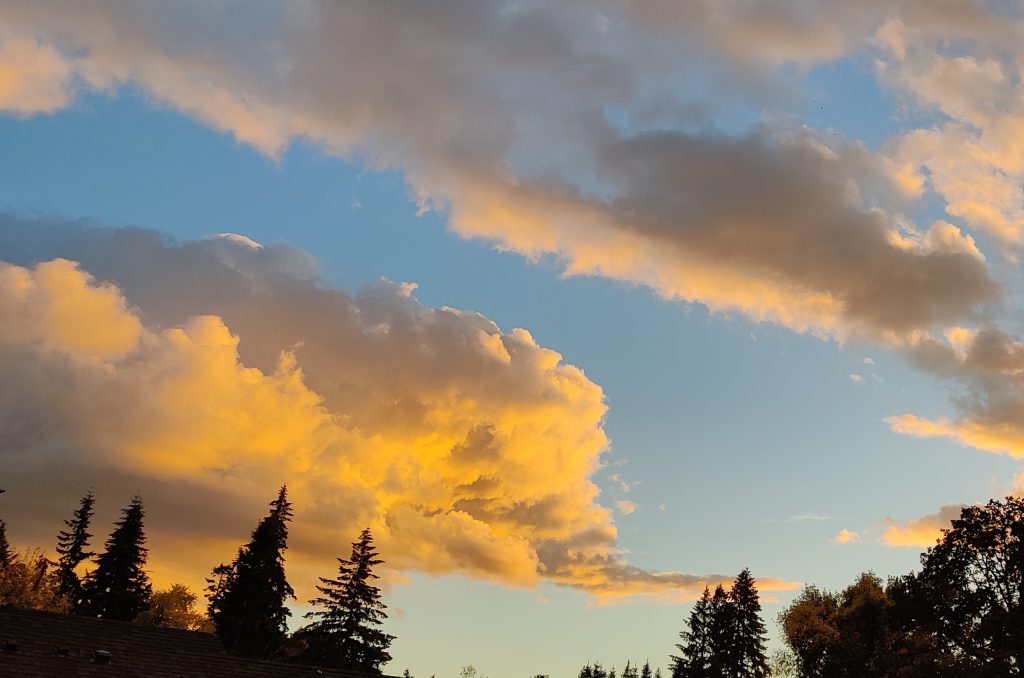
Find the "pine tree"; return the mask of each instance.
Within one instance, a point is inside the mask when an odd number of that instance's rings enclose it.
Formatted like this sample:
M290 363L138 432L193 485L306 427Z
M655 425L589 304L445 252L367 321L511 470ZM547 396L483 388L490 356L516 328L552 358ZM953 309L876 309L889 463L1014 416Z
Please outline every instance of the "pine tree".
M72 519L64 521L68 529L59 531L56 550L59 555L56 574L59 580L59 590L62 595L67 596L73 607L81 603L81 582L75 570L83 562L96 554L86 550L92 535L87 531L93 514L94 496L91 490L81 499L79 508L74 512Z
M631 664L631 661L627 660L627 663L623 671L621 678L639 678L638 673L637 667Z
M728 675L740 678L763 678L769 674L768 662L765 651L765 626L760 616L761 608L755 580L748 569L744 569L737 577L729 594L732 609L733 639L728 656Z
M239 549L237 556L230 565L222 564L213 569L213 577L207 580L208 614L214 623L217 635L230 653L248 657L265 658L272 656L282 647L287 636L287 619L291 615L285 604L286 599L294 597L294 592L285 577L283 552L287 549L287 525L292 515L286 486L282 486L276 499L270 503L270 514L262 519L252 533L250 542Z
M652 674L650 665L647 659L644 664L640 673L640 678L652 678Z
M6 525L4 521L0 519L0 568L6 569L10 566L11 560L11 549L6 534Z
M730 672L731 666L735 626L734 621L735 615L732 602L722 586L718 584L710 602L709 647L708 673L702 674L707 676L732 678L734 674Z
M95 559L96 568L83 582L81 611L86 615L119 620L132 620L141 612L148 608L152 588L148 575L144 569L147 553L143 528L144 513L140 497L136 496L122 512L122 517L115 525L115 529L105 543L105 551Z
M577 678L608 678L607 673L600 662L595 662L592 664L589 663L582 668Z
M358 540L352 544L350 559L338 558L339 574L337 579L319 578L323 585L316 588L323 595L310 601L311 604L324 610L310 612L305 616L317 620L301 630L299 636L307 642L307 650L299 657L302 662L380 673L380 667L392 658L387 651L394 637L377 629L386 617L386 605L382 602L379 588L373 585L372 580L379 578L373 572L374 567L383 563L374 548L371 531L368 527L362 531Z
M688 630L679 633L683 643L675 645L680 652L679 656L672 655L672 678L705 678L709 673L712 650L711 643L712 603L710 590L706 586L702 596L695 604L688 619Z

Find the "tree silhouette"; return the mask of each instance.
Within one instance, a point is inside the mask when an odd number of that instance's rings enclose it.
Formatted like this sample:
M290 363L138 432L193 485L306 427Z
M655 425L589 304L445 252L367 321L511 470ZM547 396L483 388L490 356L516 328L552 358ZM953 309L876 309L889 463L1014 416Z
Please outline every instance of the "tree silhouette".
M653 678L650 665L647 659L644 664L640 673L640 678Z
M765 626L760 616L761 608L755 580L748 569L744 569L736 578L729 595L732 611L732 641L726 653L726 675L738 678L763 678L769 674L768 663L765 651Z
M916 621L936 639L945 653L964 657L987 676L1019 676L1024 670L1024 498L1007 497L1005 501L990 500L986 506L966 506L938 543L922 556L922 572L912 581L921 610Z
M373 568L383 563L374 547L371 530L367 528L362 531L358 540L353 543L349 559L338 558L339 567L337 579L320 578L322 585L316 588L322 595L310 601L311 605L324 609L310 612L305 616L315 620L298 634L307 646L298 659L303 662L380 673L380 667L391 659L387 649L394 638L378 628L386 617L386 606L381 599L380 590L372 582L379 577L373 573Z
M91 536L88 530L95 500L92 489L81 499L79 508L75 510L72 519L63 521L68 529L59 531L56 550L58 554L57 571L60 592L69 598L73 607L81 604L81 582L75 570L83 562L96 554L87 550Z
M716 588L712 597L710 606L711 614L711 620L709 626L710 653L707 676L720 677L732 676L730 662L735 629L734 618L734 612L732 602L723 587L719 584Z
M679 633L682 643L675 645L681 654L671 656L672 678L705 678L709 675L712 652L711 639L712 605L711 593L706 585L701 598L694 604L687 625L688 629Z
M208 613L223 644L230 653L249 657L268 658L281 648L287 636L287 619L291 615L284 602L289 598L294 598L294 591L285 578L283 553L287 547L287 524L291 518L291 505L287 499L287 487L282 486L276 499L270 503L270 513L262 519L252 533L250 542L239 549L237 556L230 565L222 564L213 569L213 577L208 579Z
M933 636L925 631L918 621L930 614L919 606L910 589L914 577L892 578L884 587L880 578L870 572L859 575L855 582L838 594L820 590L813 586L805 587L791 605L780 613L779 622L791 655L778 657L777 664L791 664L790 674L808 678L880 678L892 676L907 678L964 677L978 674L959 657L942 654Z
M140 497L136 496L122 512L122 517L115 525L115 529L105 543L105 551L95 560L96 568L83 582L81 610L86 615L119 620L131 620L148 608L152 587L144 567L147 555L143 525L144 513Z
M10 565L11 559L11 551L6 532L6 523L0 518L0 568L6 569Z
M594 662L593 664L589 663L584 666L579 673L578 678L608 678L608 674L600 662Z

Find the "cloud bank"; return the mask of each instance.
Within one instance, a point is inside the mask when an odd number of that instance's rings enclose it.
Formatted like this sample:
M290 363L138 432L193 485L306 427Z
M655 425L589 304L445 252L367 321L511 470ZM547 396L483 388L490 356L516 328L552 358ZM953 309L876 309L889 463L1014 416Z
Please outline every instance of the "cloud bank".
M62 69L48 69L31 81L60 94L35 100L26 93L11 110L49 112L73 91L113 91L126 83L270 155L278 155L295 139L307 139L334 154L357 155L372 166L402 169L422 207L445 209L456 232L531 256L556 254L570 274L597 274L649 285L660 294L836 338L862 336L897 344L931 329L972 318L1001 295L971 238L951 223L909 229L899 210L923 191L925 165L935 190L944 191L936 162L909 147L887 155L788 124L764 123L742 132L722 132L709 122L715 91L737 90L737 96L758 99L754 76L783 81L783 64L813 65L870 47L884 63L902 67L892 82L912 82L908 69L925 57L896 49L912 30L915 44L931 45L964 35L964 25L993 40L1006 31L981 4L935 10L920 3L812 3L795 10L787 3L722 3L714 9L671 3L482 3L452 0L418 8L388 2L240 3L37 3L5 2L3 45L38 40L36 51L60 55ZM712 82L701 85L684 66L700 61ZM694 89L711 91L709 104L675 95ZM951 215L963 212L950 197Z
M449 0L418 6L373 0L339 3L65 1L49 3L9 0L0 12L0 110L21 116L59 111L81 92L114 92L126 85L276 158L296 139L377 168L400 169L421 207L446 211L454 231L530 257L555 255L569 274L602 275L648 286L661 295L843 341L854 336L901 348L914 364L964 385L955 418L938 421L907 413L889 419L894 432L949 437L982 449L1022 456L1019 340L995 326L999 305L1011 296L995 278L991 261L1015 261L1024 237L1024 61L1020 57L1024 24L1019 7L996 1L805 2L729 0L715 3L608 1L550 3ZM795 75L845 57L861 58L900 106L901 128L877 148L792 123L788 113L802 105ZM304 379L316 379L332 336L322 332L314 341L289 335L283 324L266 343L251 339L254 316L225 296L189 314L214 313L239 337L240 363L277 376L281 350L300 340ZM185 304L162 296L125 270L122 286L145 328L189 327ZM294 252L227 249L237 272L273 256L297 280L305 263ZM337 385L309 383L329 407L374 408ZM500 363L528 339L476 328L490 337L486 355ZM949 218L917 224L906 214L933 199ZM770 112L753 121L722 123L738 101ZM458 429L464 445L485 445L491 423L479 430ZM413 370L434 387L445 382L427 360ZM470 322L453 312L436 310L427 316L444 326ZM253 291L227 279L242 300ZM396 297L394 288L377 290L381 300Z
M17 263L0 263L0 445L12 502L44 504L29 529L45 540L85 486L137 487L145 495L154 524L152 554L160 572L199 581L212 565L230 556L279 484L287 482L295 500L296 521L289 561L300 573L327 566L362 526L372 525L391 567L433 574L460 574L523 587L550 580L607 600L632 595L686 598L708 583L729 577L647 572L629 564L617 544L612 512L598 503L598 489L590 479L609 443L602 427L606 408L600 387L520 328L506 333L480 314L423 306L411 294L411 287L384 281L354 296L323 285L308 254L283 245L263 247L234 235L172 245L154 233L0 218L0 250ZM764 580L766 591L788 584Z

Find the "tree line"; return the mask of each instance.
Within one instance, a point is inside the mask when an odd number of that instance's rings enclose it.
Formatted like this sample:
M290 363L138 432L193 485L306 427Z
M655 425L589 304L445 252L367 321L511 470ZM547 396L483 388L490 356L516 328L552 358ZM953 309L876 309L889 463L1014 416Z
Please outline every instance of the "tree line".
M832 592L808 584L777 617L784 647L768 659L765 648L766 632L754 576L745 568L729 587L706 588L691 610L670 660L670 678L762 678L770 675L797 678L1007 678L1024 673L1024 498L1011 497L965 508L921 558L921 570L884 580L867 571L842 591ZM38 552L21 557L11 552L0 520L0 603L20 605L192 628L208 624L232 653L253 657L276 657L305 663L380 671L393 637L379 628L387 616L372 569L382 563L367 528L353 543L350 558L340 558L337 579L321 578L307 625L288 635L286 601L295 597L285 577L283 558L291 509L284 486L233 561L216 567L208 580L206 616L189 610L197 597L183 587L153 594L146 573L141 500L135 498L117 523L101 555L87 551L93 498L89 492L58 536L56 569ZM627 661L621 673L592 661L579 670L578 678L661 678L661 670ZM95 568L79 580L77 568L91 557ZM462 670L476 677L475 667Z
M841 592L831 592L812 585L805 587L789 607L781 612L778 619L787 647L777 660L779 675L812 678L1007 678L1024 673L1024 498L1009 497L982 505L965 507L938 541L921 556L921 570L884 581L872 573L864 573Z
M369 527L353 542L349 558L339 557L336 577L320 578L306 624L289 635L287 602L296 596L285 575L284 560L292 509L283 485L268 512L252 531L249 542L239 548L233 561L216 566L207 580L205 615L194 607L198 597L182 584L175 584L165 591L154 592L146 568L147 554L143 503L137 495L122 512L100 554L88 550L95 497L89 490L56 538L57 561L51 561L38 549L18 554L11 551L4 522L0 519L0 604L216 633L229 653L240 656L381 673L381 666L391 659L388 649L394 637L379 629L388 616L373 569L382 564ZM93 567L80 577L79 572L90 560Z

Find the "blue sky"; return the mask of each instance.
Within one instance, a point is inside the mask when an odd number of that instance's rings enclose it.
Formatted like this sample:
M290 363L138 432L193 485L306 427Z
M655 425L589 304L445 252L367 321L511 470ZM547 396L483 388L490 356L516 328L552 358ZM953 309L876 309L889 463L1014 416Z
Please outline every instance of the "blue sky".
M304 250L319 262L319 284L353 293L380 280L417 283L414 297L425 307L477 312L508 333L522 327L601 389L608 410L599 425L610 442L590 480L602 490L595 503L613 511L615 558L645 571L734 574L748 565L758 577L839 588L863 571L897 575L915 567L922 545L893 546L885 535L949 504L977 502L1010 491L1021 454L1012 420L998 421L1005 390L984 391L997 376L964 357L953 367L930 367L922 347L934 339L951 355L959 349L948 328L1014 328L1017 243L1000 224L968 209L977 202L1012 216L1021 195L964 197L943 174L1016 176L1013 161L963 169L941 154L910 160L918 130L955 136L988 123L1000 134L1013 108L972 116L955 105L962 83L944 81L946 108L922 82L931 61L954 60L935 46L900 59L877 50L888 15L859 17L877 33L847 35L827 57L814 56L819 46L797 44L779 66L772 51L736 56L716 41L698 47L727 72L767 69L792 96L766 95L739 77L725 84L710 66L703 87L666 92L682 100L701 96L713 128L700 143L757 137L775 160L808 134L826 159L867 195L857 214L885 213L888 226L918 240L916 257L969 255L931 242L927 228L936 220L952 222L954 248L981 247L984 273L1004 286L997 304L980 292L964 308L946 308L950 294L925 290L907 307L940 309L911 328L852 313L858 299L778 259L664 235L661 213L650 212L650 230L641 223L657 196L645 192L627 232L711 266L738 266L754 290L761 274L788 290L822 288L842 302L834 319L790 319L788 297L761 318L744 296L725 298L716 290L692 292L684 272L663 273L654 259L619 269L612 244L600 264L581 264L593 243L573 229L587 218L550 219L563 239L553 248L526 225L545 218L526 211L490 231L467 165L484 136L476 128L443 132L469 146L437 151L428 123L381 113L397 142L369 124L354 147L327 137L329 132L349 129L309 102L311 128L259 135L143 68L104 88L92 85L86 66L58 103L31 109L0 97L0 209L15 220L88 221L95 226L153 228L180 243L233 232L260 243ZM387 594L395 643L389 672L450 675L470 663L492 678L539 673L572 675L589 659L622 665L627 658L664 666L689 607L652 589L618 601L612 582L598 592L561 575L526 583L458 558L422 568L405 556ZM597 134L573 118L544 128L543 116L510 93L505 111L521 127L506 154L525 184L600 186L626 201L635 185L607 177L593 184L601 163L571 134ZM125 58L108 44L78 36L63 45L51 17L13 10L21 31L70 59L76 51ZM604 56L623 59L641 91L671 86L654 77L631 38L653 30L639 18L618 17L631 33ZM583 96L637 113L644 107L612 87L582 91L574 79L562 97L533 101L566 115ZM134 16L125 25L146 37L145 58L177 59L172 34L153 35L147 17ZM906 413L944 427L941 434L906 435L888 418ZM27 544L57 527L6 516L13 538ZM229 70L196 78L221 93L255 85ZM260 104L302 113L302 88L278 102L269 86ZM241 54L214 26L212 62ZM554 208L556 197L545 196L547 213L598 214L586 201ZM834 246L846 262L842 231L808 248L808 257ZM893 196L910 170L925 182L914 196ZM375 96L372 85L340 78L352 100ZM820 3L821 26L842 26L830 3ZM429 112L432 100L410 84L409 95ZM0 260L31 267L24 254L0 252ZM388 56L367 55L367 69L383 68ZM854 543L835 543L841 528L859 534ZM114 21L99 7L90 9L88 21ZM783 604L795 593L791 589L765 593ZM773 637L778 601L765 606ZM60 515L70 506L63 496L47 510ZM95 469L111 463L97 442ZM559 166L577 150L582 168ZM596 220L620 218L610 202ZM693 198L694 214L719 213ZM466 107L493 103L469 92ZM144 305L125 282L128 305ZM482 78L498 67L486 60L478 66ZM325 95L313 81L307 102ZM121 280L81 265L98 279ZM970 58L996 59L978 47ZM542 158L546 139L557 159ZM15 45L17 27L0 44ZM183 25L200 18L182 10Z

